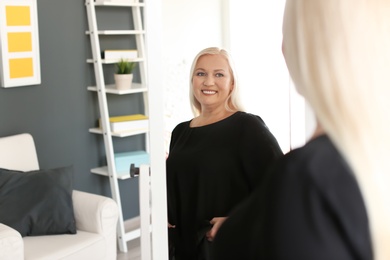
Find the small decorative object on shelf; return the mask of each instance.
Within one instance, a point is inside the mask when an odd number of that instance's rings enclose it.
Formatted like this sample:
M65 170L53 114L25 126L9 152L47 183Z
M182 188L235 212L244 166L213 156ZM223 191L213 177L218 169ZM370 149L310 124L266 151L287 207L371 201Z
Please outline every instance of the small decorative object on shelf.
M114 73L115 85L117 89L130 89L132 84L133 78L133 74L132 74L134 67L135 69L136 63L134 62L130 62L126 60L122 59L120 61L116 63L116 66L117 70L115 75Z

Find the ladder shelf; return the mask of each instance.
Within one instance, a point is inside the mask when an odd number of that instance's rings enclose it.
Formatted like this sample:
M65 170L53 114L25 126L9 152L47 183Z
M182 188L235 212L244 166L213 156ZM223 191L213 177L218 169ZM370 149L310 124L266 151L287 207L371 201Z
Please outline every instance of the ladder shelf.
M140 237L142 231L138 227L128 232L125 229L121 199L118 181L132 178L129 172L117 171L115 163L115 151L113 142L113 138L124 138L137 135L145 135L145 151L149 152L149 129L133 129L128 131L114 132L110 130L109 114L107 94L116 95L122 95L141 94L143 97L144 108L143 114L148 115L148 95L147 72L145 46L145 31L143 27L143 8L145 4L136 0L133 2L120 2L85 0L88 22L88 29L85 34L89 36L91 42L92 58L86 60L87 63L93 64L96 84L95 86L87 86L87 90L93 92L97 95L98 99L101 122L101 127L97 128L90 128L89 132L95 134L100 134L104 140L104 145L107 165L98 167L91 169L92 173L108 177L110 184L112 198L116 201L119 209L119 219L117 229L117 237L119 250L123 252L127 252L127 241ZM138 58L127 60L139 63L139 74L140 82L133 83L131 89L116 89L114 84L107 84L104 75L104 64L115 64L119 59L102 59L101 54L100 41L100 37L121 36L127 37L128 35L132 36L135 42L138 53ZM99 30L97 20L95 7L103 8L106 7L128 7L131 12L134 27L127 30ZM140 225L146 225L141 223Z

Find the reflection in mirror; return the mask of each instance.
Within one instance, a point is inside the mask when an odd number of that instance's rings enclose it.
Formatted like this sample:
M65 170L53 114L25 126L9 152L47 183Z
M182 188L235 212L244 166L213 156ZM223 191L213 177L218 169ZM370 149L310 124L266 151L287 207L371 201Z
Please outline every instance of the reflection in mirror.
M247 112L260 115L278 140L284 152L288 151L292 148L302 145L311 133L312 129L305 130L305 102L296 93L291 83L281 50L282 36L282 22L285 1L223 0L164 0L163 7L163 63L166 134L166 146L168 151L170 133L179 122L190 120L193 116L190 109L188 94L191 63L196 54L203 48L217 46L228 49L232 54L236 64L241 88L241 96Z

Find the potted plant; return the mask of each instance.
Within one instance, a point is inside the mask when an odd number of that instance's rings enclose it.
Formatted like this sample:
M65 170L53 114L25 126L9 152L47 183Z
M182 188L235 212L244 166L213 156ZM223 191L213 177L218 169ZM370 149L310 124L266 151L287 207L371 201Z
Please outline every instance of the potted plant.
M114 75L116 89L127 89L131 88L133 78L133 74L132 74L134 67L135 69L136 63L134 62L130 62L126 60L122 59L120 61L116 63L116 72Z

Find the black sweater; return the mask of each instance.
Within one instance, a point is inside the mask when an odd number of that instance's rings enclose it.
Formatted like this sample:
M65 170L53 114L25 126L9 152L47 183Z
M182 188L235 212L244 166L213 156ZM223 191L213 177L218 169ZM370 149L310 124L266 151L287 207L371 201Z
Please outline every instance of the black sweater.
M274 170L269 172L262 184L251 196L236 208L222 226L217 234L213 245L215 260L243 259L270 260L369 260L373 259L369 230L368 220L365 207L357 181L347 165L327 136L320 136L301 148L291 152L278 161Z
M178 259L196 259L197 251L196 246L197 232L206 226L212 218L227 216L232 208L248 196L261 181L267 168L278 158L282 155L279 145L260 117L242 112L237 112L231 116L212 124L200 127L190 127L190 121L179 124L172 133L169 156L167 160L167 182L168 204L168 216L170 224L176 225L172 239L176 249Z

